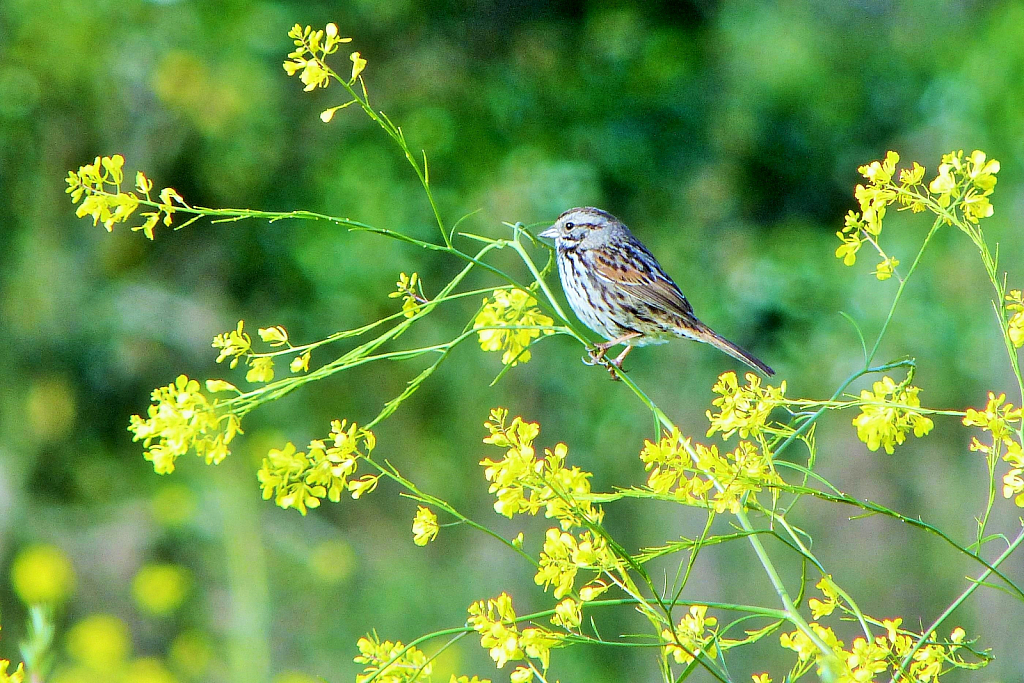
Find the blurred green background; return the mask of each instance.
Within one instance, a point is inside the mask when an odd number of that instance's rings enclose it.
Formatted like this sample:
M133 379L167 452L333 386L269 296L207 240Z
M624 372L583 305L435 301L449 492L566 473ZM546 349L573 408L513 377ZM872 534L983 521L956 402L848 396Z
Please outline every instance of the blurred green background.
M567 207L592 203L616 213L649 245L707 323L773 365L793 396L826 397L861 361L860 347L845 310L873 337L898 284L874 279L871 258L847 269L832 256L860 165L894 149L934 171L942 152L980 148L1003 163L987 230L1015 287L1024 285L1024 2L521 2L377 0L321 2L1 0L0 5L0 504L0 656L18 661L27 612L19 591L58 597L55 681L352 681L356 639L371 629L392 641L463 623L470 602L510 590L521 613L551 605L524 562L466 527L448 528L426 549L412 545L413 504L387 485L362 500L328 504L304 518L260 500L255 472L268 448L325 436L334 417L366 422L420 370L422 363L373 364L310 387L249 416L230 458L216 468L185 458L174 475L156 476L125 429L129 414L145 412L151 390L178 375L245 380L214 362L210 339L244 319L250 329L282 323L300 343L392 313L398 302L386 297L400 271L419 271L430 294L462 265L401 243L311 222L200 224L178 233L160 229L153 244L121 227L112 234L75 217L62 182L68 170L114 152L196 205L323 211L432 240L437 232L414 175L379 129L353 108L324 126L317 113L342 101L340 88L308 94L282 70L291 25L336 22L366 59L370 97L429 155L436 194L447 221L481 208L463 227L493 237L507 234L500 221L547 222ZM378 431L378 453L423 487L509 536L521 527L494 514L478 460L497 453L480 443L489 406L503 406L543 425L538 445L569 444L571 463L593 472L596 491L646 481L638 455L652 419L626 389L580 363L580 348L555 337L491 389L499 358L467 343ZM965 236L944 229L932 244L878 358L917 357L924 405L962 409L1013 387L981 268ZM868 452L844 414L825 417L818 429L821 471L841 489L936 524L966 545L973 537L987 487L983 458L966 450L970 433L950 418L889 456ZM791 517L813 534L818 555L869 615L929 623L979 569L930 536L879 517L848 521L849 511L806 500ZM688 432L701 437L715 377L736 364L709 347L682 343L639 350L627 362L632 376ZM999 592L982 590L952 617L997 658L970 681L1020 681L1024 608ZM734 544L702 553L684 597L775 605L769 584L747 545ZM700 533L703 515L693 510L624 503L607 506L607 525L631 549ZM554 653L554 676L564 681L655 681L658 673L650 652L580 647ZM779 681L790 661L774 638L733 655L736 681L766 669ZM906 266L928 228L928 218L890 213L883 238ZM472 637L446 652L435 668L502 680ZM478 302L447 308L402 339L404 345L443 339L460 329ZM636 615L608 613L600 622L608 636L646 628ZM1000 498L990 530L1014 533L1020 511ZM547 520L526 520L527 550L538 552ZM800 569L789 555L771 547L792 587ZM1004 569L1024 581L1019 557Z

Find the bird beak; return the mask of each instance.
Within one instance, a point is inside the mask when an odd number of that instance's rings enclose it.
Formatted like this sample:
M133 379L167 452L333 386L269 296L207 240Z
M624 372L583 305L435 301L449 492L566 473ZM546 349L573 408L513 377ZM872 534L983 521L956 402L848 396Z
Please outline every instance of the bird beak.
M554 239L558 237L558 232L556 226L553 225L544 231L538 234L538 237Z

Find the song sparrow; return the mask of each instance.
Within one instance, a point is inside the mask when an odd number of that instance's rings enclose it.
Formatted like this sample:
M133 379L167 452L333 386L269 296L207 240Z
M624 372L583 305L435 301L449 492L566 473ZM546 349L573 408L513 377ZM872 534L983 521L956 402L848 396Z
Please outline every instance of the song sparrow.
M618 367L634 346L663 343L675 337L683 337L707 343L769 376L775 372L751 354L720 336L696 318L689 302L646 247L635 237L623 223L605 211L590 207L579 207L564 211L550 228L540 233L540 237L553 238L556 244L558 269L565 294L572 309L584 324L609 340L596 345L594 360L600 360L609 348L619 344L625 344L625 350L611 362Z

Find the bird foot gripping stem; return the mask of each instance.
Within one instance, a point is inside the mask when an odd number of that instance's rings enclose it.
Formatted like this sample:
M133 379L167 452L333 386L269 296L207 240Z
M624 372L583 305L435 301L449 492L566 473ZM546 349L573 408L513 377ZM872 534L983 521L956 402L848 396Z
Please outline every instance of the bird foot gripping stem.
M597 365L603 365L609 372L613 381L622 381L617 372L625 372L622 368L622 364L625 358L633 347L627 345L621 354L612 360L605 357L608 349L612 344L598 344L592 349L588 349L588 356L582 359L583 363L590 366Z

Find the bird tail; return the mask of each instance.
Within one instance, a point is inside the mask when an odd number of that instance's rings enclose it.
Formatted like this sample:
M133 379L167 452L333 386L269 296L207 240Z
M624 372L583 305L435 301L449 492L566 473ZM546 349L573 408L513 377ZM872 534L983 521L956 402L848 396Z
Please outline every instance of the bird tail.
M773 369L745 350L721 336L702 323L692 330L697 339L713 346L727 354L770 377L775 374Z

